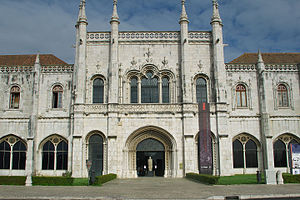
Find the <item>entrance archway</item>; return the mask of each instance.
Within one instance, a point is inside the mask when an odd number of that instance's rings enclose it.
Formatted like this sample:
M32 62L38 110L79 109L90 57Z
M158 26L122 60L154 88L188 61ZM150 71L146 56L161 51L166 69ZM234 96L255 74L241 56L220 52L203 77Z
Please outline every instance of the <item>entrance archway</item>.
M140 176L164 176L165 164L165 149L162 143L155 139L149 138L144 140L137 145L136 154L136 163L137 175Z
M153 161L153 170L156 176L160 176L169 177L176 176L175 163L176 163L175 159L176 145L174 138L166 131L160 128L150 126L152 127L147 127L141 128L137 130L129 136L126 142L124 153L127 158L127 172L125 176L128 178L135 178L139 176L147 176L148 168L148 160L150 156Z

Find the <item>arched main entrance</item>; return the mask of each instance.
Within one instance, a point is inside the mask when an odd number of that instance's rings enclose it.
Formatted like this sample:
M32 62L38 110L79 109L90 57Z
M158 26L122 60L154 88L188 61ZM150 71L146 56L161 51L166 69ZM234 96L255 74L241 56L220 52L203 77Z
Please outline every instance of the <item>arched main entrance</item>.
M165 149L162 143L155 139L149 138L144 140L137 145L136 154L136 163L137 175L140 176L164 176L165 164ZM149 164L149 160L151 160L150 162Z
M176 144L174 138L166 131L157 127L152 127L147 127L141 128L137 130L129 136L126 142L126 148L124 151L124 155L127 159L127 168L125 177L130 178L134 178L140 176L146 176L149 169L148 160L150 156L153 162L152 168L155 176L160 176L169 177L176 176L176 171L175 167L176 159Z

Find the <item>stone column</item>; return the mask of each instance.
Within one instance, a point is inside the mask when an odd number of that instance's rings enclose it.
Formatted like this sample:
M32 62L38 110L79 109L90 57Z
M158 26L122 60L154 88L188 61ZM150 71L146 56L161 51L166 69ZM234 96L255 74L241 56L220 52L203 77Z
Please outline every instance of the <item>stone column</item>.
M25 185L28 186L32 186L32 177L34 170L34 145L33 138L28 138L27 141L27 147L26 164L26 180Z

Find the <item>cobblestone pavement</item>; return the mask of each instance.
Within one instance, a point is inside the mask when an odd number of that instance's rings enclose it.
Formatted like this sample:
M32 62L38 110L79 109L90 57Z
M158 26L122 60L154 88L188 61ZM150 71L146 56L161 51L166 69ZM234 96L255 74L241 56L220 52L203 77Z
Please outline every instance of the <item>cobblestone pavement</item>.
M159 199L223 199L227 196L233 196L233 198L238 195L241 199L276 197L293 197L298 196L300 200L300 184L274 185L243 185L221 186L215 186L205 185L185 179L180 179L158 178L121 179L117 179L107 183L101 187L91 186L75 186L71 187L39 186L28 187L24 186L0 186L0 199L52 199L78 199L116 200Z

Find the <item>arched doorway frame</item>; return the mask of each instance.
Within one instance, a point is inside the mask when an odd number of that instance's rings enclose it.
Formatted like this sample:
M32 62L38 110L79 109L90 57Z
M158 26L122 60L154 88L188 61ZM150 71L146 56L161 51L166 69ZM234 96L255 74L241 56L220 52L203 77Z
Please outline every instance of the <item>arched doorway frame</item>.
M161 128L153 126L146 126L148 127L143 127L138 129L131 134L128 138L125 145L125 150L124 150L127 163L127 173L125 176L128 178L136 178L137 176L136 161L137 147L139 143L146 139L153 139L157 140L163 144L165 151L165 170L164 177L174 177L176 169L175 168L176 148L177 150L175 139L165 130Z
M85 155L85 160L88 160L89 158L89 140L91 136L95 135L99 135L103 140L103 166L102 173L103 175L107 174L108 169L107 160L107 139L104 134L100 131L96 130L89 132L85 138ZM86 164L84 160L84 166L86 169ZM87 172L87 169L86 170Z

